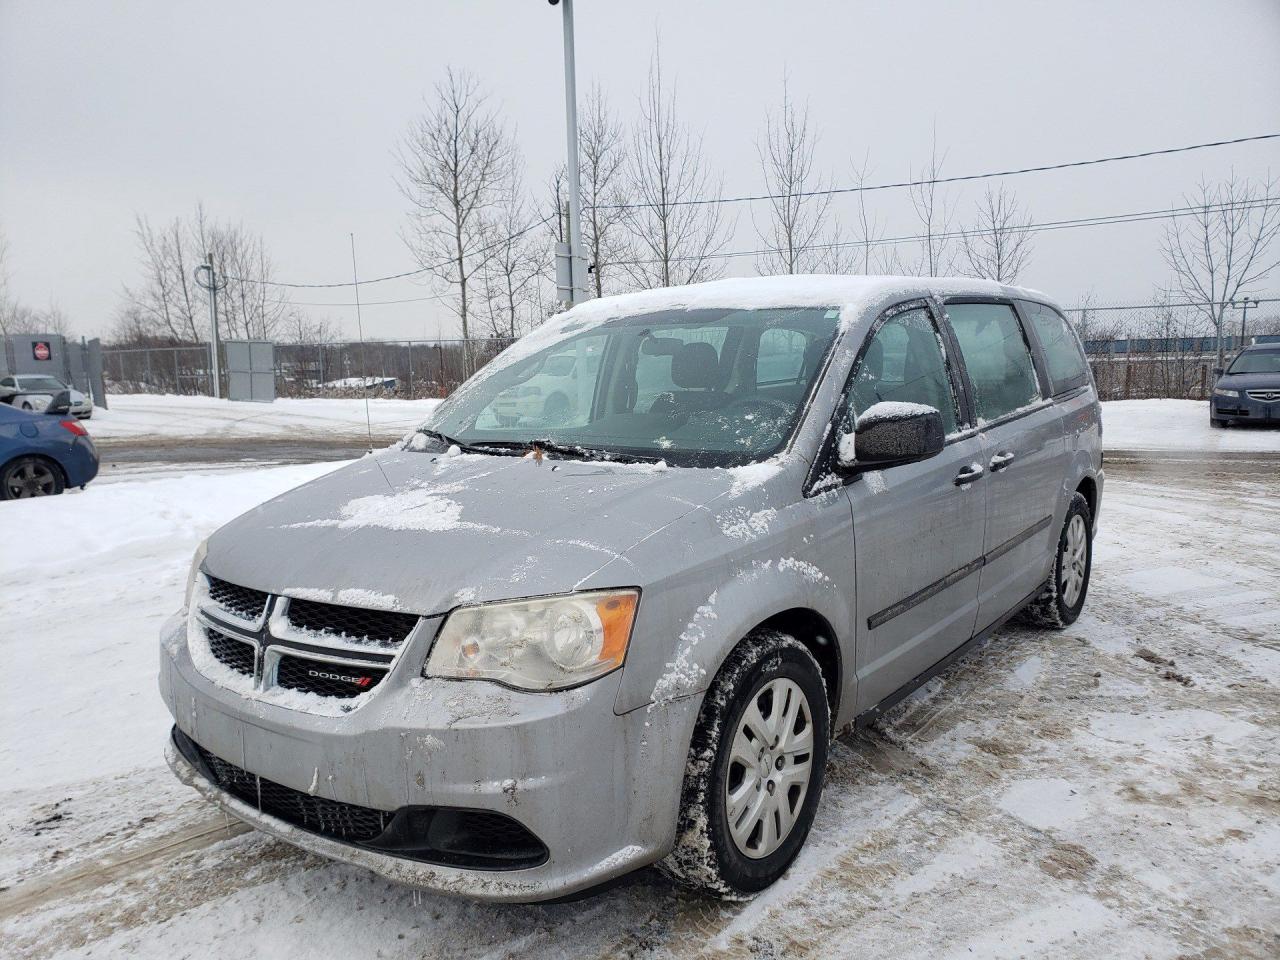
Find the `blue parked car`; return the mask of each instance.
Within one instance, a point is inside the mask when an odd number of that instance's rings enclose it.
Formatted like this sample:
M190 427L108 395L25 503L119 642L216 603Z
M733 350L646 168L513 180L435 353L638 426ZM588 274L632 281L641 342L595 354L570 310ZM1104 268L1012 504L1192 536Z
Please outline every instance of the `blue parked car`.
M87 431L69 412L71 398L65 392L57 395L43 413L30 413L0 403L0 499L6 500L60 494L69 486L83 487L97 476L99 456Z

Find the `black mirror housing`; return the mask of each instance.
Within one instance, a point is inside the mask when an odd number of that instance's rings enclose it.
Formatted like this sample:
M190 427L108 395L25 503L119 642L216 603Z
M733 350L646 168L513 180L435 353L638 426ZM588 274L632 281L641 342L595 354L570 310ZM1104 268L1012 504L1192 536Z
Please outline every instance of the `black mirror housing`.
M1225 371L1224 367L1213 367L1213 373L1215 377L1220 377L1224 375Z
M838 462L842 470L877 469L925 460L941 452L945 444L945 434L940 413L934 408L919 404L883 402L872 406L859 417L854 432L843 437L839 445Z
M51 415L65 416L70 413L71 400L69 391L63 390L53 396L48 406L45 408L44 413Z

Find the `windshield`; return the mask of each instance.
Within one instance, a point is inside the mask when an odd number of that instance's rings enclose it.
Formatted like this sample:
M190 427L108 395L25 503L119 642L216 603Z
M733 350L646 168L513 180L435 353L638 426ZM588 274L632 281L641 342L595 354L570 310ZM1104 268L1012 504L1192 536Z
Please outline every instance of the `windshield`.
M786 308L744 310L722 308L666 311L616 319L582 328L549 343L536 337L510 348L515 358L500 357L490 370L483 370L438 408L422 429L468 446L520 448L538 441L559 453L664 460L676 465L734 466L766 458L781 449L794 430L838 327L838 310Z
M1240 354L1230 366L1227 373L1234 374L1280 373L1280 350L1274 351L1250 351Z
M51 377L41 376L24 376L17 379L18 386L23 389L30 390L43 390L59 391L67 389L61 382Z

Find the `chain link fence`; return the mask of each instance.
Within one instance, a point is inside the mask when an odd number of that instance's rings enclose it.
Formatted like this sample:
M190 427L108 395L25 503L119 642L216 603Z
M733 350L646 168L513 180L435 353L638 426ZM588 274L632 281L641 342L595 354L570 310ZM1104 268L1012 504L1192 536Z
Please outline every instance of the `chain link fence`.
M1206 318L1192 308L1162 305L1093 305L1065 310L1081 336L1102 400L1168 397L1205 400L1214 384L1218 345ZM444 397L513 342L511 338L474 338L467 340L386 340L358 342L280 343L275 345L276 395L282 397L344 397L381 396L415 399ZM208 344L193 344L107 348L103 350L105 374L110 392L127 393L211 394ZM1264 310L1250 315L1244 340L1237 330L1224 338L1224 352L1228 361L1241 344L1255 339L1280 341L1280 312ZM1228 311L1227 324L1239 323L1239 312Z
M466 340L421 340L275 344L276 395L282 397L347 397L382 396L412 399L445 397L472 373L484 366L514 341L509 338L474 338ZM105 375L110 392L194 395L212 395L209 345L205 343L103 349Z

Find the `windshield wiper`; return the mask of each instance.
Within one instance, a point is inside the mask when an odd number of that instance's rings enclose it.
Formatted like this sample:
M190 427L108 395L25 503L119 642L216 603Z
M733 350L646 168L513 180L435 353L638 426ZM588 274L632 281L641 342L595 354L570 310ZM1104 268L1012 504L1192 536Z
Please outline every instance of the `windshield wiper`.
M479 447L482 449L490 447L514 453L532 452L540 448L545 453L556 454L560 456L592 461L631 463L658 463L661 457L618 452L575 444L567 444L543 438L524 441L489 441Z
M454 446L458 447L461 451L470 453L477 452L484 452L481 448L449 436L439 431L427 428L417 428L414 433L431 438L443 444L447 447Z

